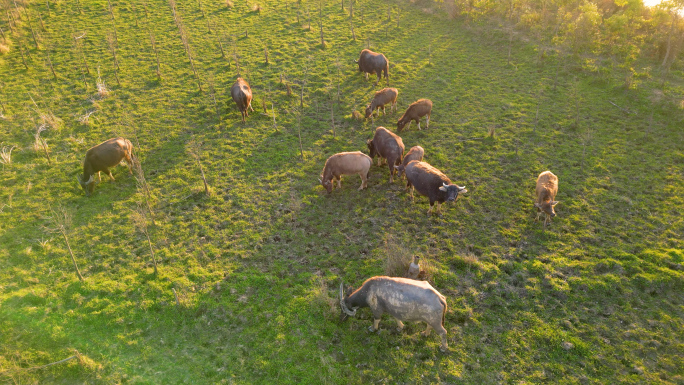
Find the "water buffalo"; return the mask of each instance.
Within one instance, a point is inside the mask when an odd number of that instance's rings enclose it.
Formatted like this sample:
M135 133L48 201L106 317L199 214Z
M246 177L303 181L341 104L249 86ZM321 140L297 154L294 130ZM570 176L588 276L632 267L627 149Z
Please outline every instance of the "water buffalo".
M410 279L381 276L377 276L367 279L360 288L354 291L350 288L344 293L343 284L340 284L340 297L341 319L345 321L348 316L354 316L358 308L369 307L373 316L373 324L368 328L372 332L378 330L380 320L384 313L388 313L397 320L398 330L403 330L405 321L421 321L427 323L427 328L422 334L427 337L433 328L441 337L441 350L446 351L448 347L447 342L447 331L444 326L445 316L447 309L446 298L437 291L426 281L419 281Z
M421 194L428 197L430 202L430 207L428 211L429 216L432 212L434 202L438 202L437 213L441 215L441 203L455 201L458 197L460 193L467 193L466 188L451 183L450 179L440 171L426 162L416 161L410 161L405 169L407 181L407 189L411 187L411 197L413 201L413 189L416 189Z
M402 139L400 137L383 127L377 127L374 138L367 141L367 145L369 149L371 159L378 155L378 165L380 165L382 158L386 159L387 161L390 173L390 183L392 183L395 170L394 166L401 164L403 158L404 146Z
M369 176L369 171L372 164L372 159L367 155L361 152L357 151L355 152L344 152L333 155L328 158L325 165L319 181L326 189L328 193L332 193L334 186L334 179L338 180L338 188L341 188L341 176L346 175L359 174L362 180L362 186L357 190L361 190L367 187L367 179Z
M410 105L405 112L402 117L398 120L397 125L398 131L402 131L402 129L406 126L407 122L409 126L407 129L409 128L412 121L416 121L418 125L418 130L421 130L420 125L420 118L427 115L426 128L429 128L429 124L431 112L433 104L431 100L427 99L420 99Z
M109 168L115 166L125 159L131 174L132 174L131 166L133 162L132 151L132 145L130 141L120 137L110 139L90 148L86 153L83 165L83 174L78 176L79 183L88 196L92 193L95 184L101 182L100 172L104 172L108 174L111 180L115 181ZM98 182L94 181L94 174L98 174Z
M381 78L381 75L384 71L384 76L387 80L387 84L389 87L389 62L383 54L373 52L368 49L365 49L361 51L359 59L354 61L358 64L359 72L364 72L366 80L368 79L368 74L376 73L378 78L375 84L377 86Z
M243 78L239 77L236 81L231 88L231 94L232 98L236 104L238 109L241 113L242 117L242 122L245 123L245 118L248 114L247 108L254 111L251 105L252 97L252 93L251 89L249 85Z
M396 105L398 94L398 90L395 88L385 88L381 90L376 92L370 104L366 107L365 114L365 118L371 117L372 120L372 115L377 109L379 114L379 109L382 108L384 114L385 112L385 105L391 104L391 112L393 108L396 112Z
M545 213L544 228L556 214L554 208L554 206L560 202L554 200L558 190L558 177L548 170L539 174L536 184L536 199L534 205L538 211L536 220L539 220L540 214Z
M424 149L420 146L413 146L409 151L404 157L401 165L394 167L398 172L398 177L402 177L405 170L406 165L410 162L414 160L422 161L424 154Z

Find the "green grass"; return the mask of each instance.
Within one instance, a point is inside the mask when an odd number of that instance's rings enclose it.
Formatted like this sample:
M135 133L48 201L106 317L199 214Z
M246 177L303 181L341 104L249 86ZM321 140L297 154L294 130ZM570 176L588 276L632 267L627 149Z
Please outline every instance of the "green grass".
M32 3L29 7L42 49L35 50L25 18L21 20L22 38L11 32L11 52L0 55L0 99L6 108L0 131L1 146L17 145L0 178L0 383L469 383L683 383L684 163L681 68L675 66L667 82L646 78L637 89L623 90L619 72L586 73L570 59L547 56L540 64L532 43L514 42L511 65L507 64L508 35L488 26L450 19L427 3L392 2L392 21L387 21L387 5L364 1L355 4L355 42L350 37L348 17L336 1L323 4L326 49L320 47L317 3L301 3L301 24L311 15L311 32L297 24L297 4L268 0L260 13L249 12L253 3L203 2L213 33L195 2L178 4L205 92L200 93L166 1L143 3L113 2L121 70L117 86L105 35L113 30L105 1L81 2L82 13L70 2ZM316 180L327 157L337 152L362 150L377 124L394 130L399 113L378 118L375 125L351 119L352 110L362 111L377 88L359 74L353 61L367 42L390 58L391 85L399 89L399 111L423 96L435 102L430 130L401 132L405 146L422 145L428 161L470 192L438 216L427 218L427 198L418 196L412 204L399 182L389 185L386 167L372 166L368 189L358 193L359 177L343 177L343 188L328 196ZM394 320L382 319L380 336L368 332L371 314L363 309L355 318L339 324L335 298L340 281L357 286L370 276L382 274L391 250L420 254L433 268L432 284L448 299L449 354L440 354L438 336L422 337L423 324L409 323L403 333L394 332ZM150 185L156 225L148 228L160 266L155 277L146 238L133 226L132 213L145 198L124 166L114 168L115 183L104 179L87 199L76 181L86 149L117 134L132 139ZM549 168L559 177L558 215L546 231L534 219L533 194L536 175ZM255 111L243 125L228 93L236 75L235 61L221 58L218 37L227 53L238 52L241 73L253 86ZM52 231L49 208L63 207L73 215L69 241L86 281L78 282L63 238ZM44 132L53 164L32 147L40 114L49 111L62 120L61 126ZM71 35L86 30L83 46L90 69L85 90ZM213 195L205 197L198 167L188 151L190 141L202 143L201 159ZM161 59L162 81L157 80L148 27L154 32ZM93 101L98 66L112 95ZM263 97L275 106L279 131L274 131L271 117L260 114ZM26 71L16 48L20 40L31 53ZM331 130L330 107L339 86L341 99L335 106L335 133ZM220 123L207 85L212 78L221 116ZM77 350L81 358L45 368L30 369L70 357ZM58 79L54 80L45 59L48 45ZM300 114L304 160L300 156L297 119ZM305 80L304 109L299 108L299 85ZM89 126L75 120L94 108ZM47 31L40 30L35 19L40 11ZM295 93L288 98L280 73ZM264 46L268 48L270 65L264 64ZM540 88L539 122L534 125ZM628 115L609 102L634 112Z

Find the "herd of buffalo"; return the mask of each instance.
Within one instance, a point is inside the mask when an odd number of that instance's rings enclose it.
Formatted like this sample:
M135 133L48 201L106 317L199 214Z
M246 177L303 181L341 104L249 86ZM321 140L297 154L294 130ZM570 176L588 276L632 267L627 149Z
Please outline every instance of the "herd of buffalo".
M360 151L336 153L327 159L319 180L328 193L332 193L335 180L341 188L341 176L358 174L362 181L359 191L366 188L373 158L378 157L378 167L384 159L388 166L390 183L394 182L394 175L398 172L399 179L405 176L412 200L414 189L429 199L428 215L432 215L434 203L438 203L437 214L441 214L441 203L455 201L460 194L467 193L466 188L455 184L442 172L426 162L422 162L425 151L421 146L414 146L404 155L405 148L401 137L384 127L377 127L373 138L367 141L369 156ZM409 267L406 278L379 276L368 278L357 291L340 285L340 304L342 320L355 315L357 308L369 307L373 316L373 324L368 328L372 331L377 331L383 313L388 313L397 320L398 330L402 329L405 321L421 321L427 323L426 337L433 328L441 337L441 350L447 350L446 330L444 324L447 307L446 299L426 281L420 279L426 276L419 268L417 256ZM100 172L106 172L113 181L110 169L125 159L131 172L132 145L129 140L120 137L110 139L89 149L86 154L83 166L83 174L77 177L87 196L91 194L96 183L94 176L100 181ZM558 177L549 171L544 171L537 177L535 206L538 212L537 219L544 213L544 227L555 215L554 207L558 202L554 200L558 189ZM356 62L367 79L369 74L377 74L376 86L384 74L389 86L389 62L383 54L364 49ZM426 115L426 128L429 127L432 103L429 99L420 99L410 105L397 123L398 132L415 121L420 131L420 119ZM395 110L399 91L395 88L385 88L376 92L365 112L365 119L370 117L381 108L385 113L385 106L390 104L390 111ZM252 94L249 84L239 77L231 89L231 96L242 116L243 123L251 108Z

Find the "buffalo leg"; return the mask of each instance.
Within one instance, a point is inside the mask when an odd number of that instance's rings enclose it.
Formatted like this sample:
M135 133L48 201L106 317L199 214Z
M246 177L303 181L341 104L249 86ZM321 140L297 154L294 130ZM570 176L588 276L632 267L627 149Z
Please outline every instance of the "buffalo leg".
M428 114L427 117L426 125L426 129L429 128L430 114Z
M381 320L380 318L376 318L378 319L374 319L373 324L369 327L369 331L374 332L378 330L379 330L379 324Z
M440 349L443 353L444 352L448 349L447 338L447 331L441 324L434 327L434 328L437 333L441 338L441 344Z
M419 117L417 120L416 118L416 121L418 125L418 130L421 130Z
M395 172L394 165L393 165L388 162L388 165L390 173L390 183L393 183L393 177Z
M365 73L365 80L368 80L368 73Z
M412 202L414 201L414 189L416 189L412 186L411 185L411 190L410 194Z
M101 178L100 171L97 172L98 178L98 183L101 182Z
M430 204L427 215L430 216L432 214L434 202L430 202Z
M338 188L341 188L341 175L339 176L337 176Z
M108 169L106 170L105 170L110 178L111 181L114 181L115 180L111 172L112 171Z
M432 326L428 324L426 329L421 334L425 337L429 336L432 329Z
M384 104L382 107L383 111L383 115L386 115L386 112Z
M404 326L405 326L401 320L397 319L396 319L398 327L397 326L397 331L401 332L403 330Z
M412 122L413 121L409 120L408 124L404 129L408 130L410 127L412 123Z
M367 187L367 178L366 174L363 173L365 172L361 172L360 174L359 172L360 178L361 176L362 182L361 187L358 189L359 191L362 190Z
M250 105L248 105L251 111L254 112L251 102L251 100L249 104Z

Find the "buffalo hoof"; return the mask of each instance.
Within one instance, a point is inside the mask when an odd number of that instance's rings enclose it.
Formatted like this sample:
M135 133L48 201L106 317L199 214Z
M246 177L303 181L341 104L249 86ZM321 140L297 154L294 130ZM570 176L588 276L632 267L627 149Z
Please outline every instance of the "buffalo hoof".
M372 325L368 327L368 330L372 333L376 332L376 330Z

